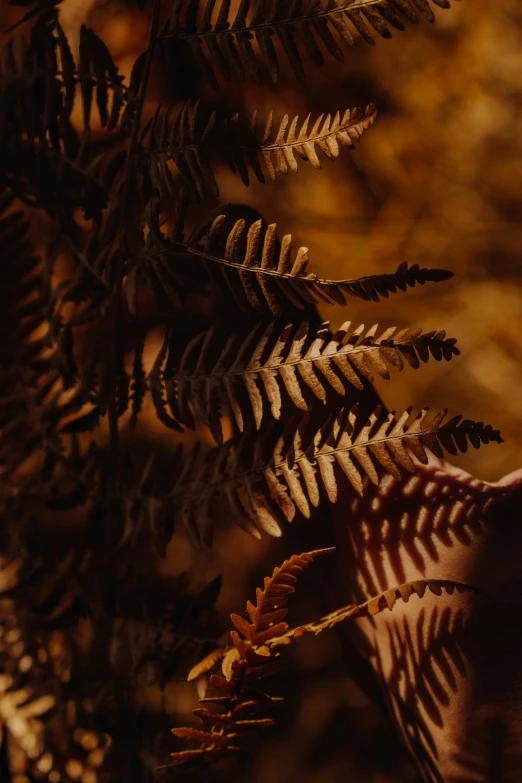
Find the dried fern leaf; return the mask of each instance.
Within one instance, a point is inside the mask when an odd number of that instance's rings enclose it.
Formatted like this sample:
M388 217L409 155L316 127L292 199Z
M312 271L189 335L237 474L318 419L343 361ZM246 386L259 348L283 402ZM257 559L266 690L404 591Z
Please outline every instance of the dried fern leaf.
M314 168L322 169L318 151L322 152L328 159L333 160L339 156L339 146L346 146L353 149L365 131L375 122L377 112L374 104L370 104L364 110L359 108L349 109L342 113L320 115L309 128L312 119L310 113L301 125L297 116L290 121L289 116L285 114L277 129L273 129L273 118L271 112L265 125L262 141L258 142L256 138L256 114L252 119L249 125L243 128L237 115L231 119L225 137L224 151L228 162L233 171L239 172L245 184L249 183L247 162L259 181L264 181L260 163L261 159L271 181L275 181L276 177L298 172L298 158L311 163Z
M87 716L80 699L76 699L70 688L72 658L69 640L65 634L50 632L56 622L65 623L69 612L76 622L78 618L77 596L67 588L63 576L73 559L68 556L57 565L55 572L42 571L29 558L12 560L0 555L0 697L0 725L4 733L9 732L10 759L17 757L17 769L23 769L27 777L41 779L42 774L78 779L82 775L96 783L108 749L109 737L81 724ZM88 734L90 742L84 745L77 737Z
M218 89L218 72L227 82L233 78L244 79L246 72L256 84L263 77L258 63L261 59L272 80L277 82L280 70L280 54L282 49L297 79L304 85L306 79L304 60L320 66L326 53L341 62L345 61L341 45L352 48L356 45L355 31L366 43L373 44L372 29L382 37L391 38L390 26L404 31L402 17L415 24L420 16L433 23L434 16L428 0L292 0L259 0L254 5L248 0L243 0L231 10L231 0L194 0L189 5L176 1L172 7L170 19L161 36L163 41L183 41L190 49L201 71L214 88ZM434 4L442 8L450 8L450 0L433 0ZM255 38L256 50L252 43Z
M449 580L424 579L411 582L389 589L359 605L351 605L338 609L320 620L291 630L282 636L281 643L288 644L290 638L297 638L309 632L317 635L323 631L331 628L347 619L355 619L367 616L371 617L385 610L392 610L398 601L407 603L412 595L416 595L422 599L427 590L438 597L444 592L451 596L455 590L460 594L475 589L467 585ZM268 644L279 645L279 639L274 639Z
M184 102L172 112L168 110L162 113L160 106L142 135L138 158L141 177L147 191L156 190L162 197L177 192L179 188L176 178L190 187L199 201L219 196L219 191L209 156L214 155L225 159L234 173L238 172L245 184L249 184L249 166L261 183L265 181L265 171L272 182L279 175L298 172L298 158L309 162L317 169L321 169L319 151L331 160L338 158L340 146L354 147L364 132L374 123L377 113L373 103L363 110L357 108L333 115L321 115L310 125L311 114L299 125L299 117L284 116L277 130L273 130L273 119L270 113L261 136L256 129L256 114L248 124L235 115L231 119L221 120L213 111L206 120L201 118L200 101L193 105Z
M96 90L96 102L101 126L110 131L117 127L122 109L127 99L127 90L109 51L103 41L90 29L83 24L80 31L79 62L78 72L75 72L72 57L65 59L69 64L68 71L63 73L68 85L73 85L76 81L80 84L83 101L84 126L88 127L90 123L90 116L93 91ZM57 27L62 54L62 62L64 62L65 41L65 36L59 25ZM108 102L111 94L112 101Z
M259 682L278 668L279 653L276 649L272 651L269 645L271 639L280 636L287 631L288 625L284 621L287 611L285 607L289 596L293 593L299 576L317 557L329 553L333 549L322 549L293 556L274 569L271 577L265 577L263 588L257 588L255 604L247 602L248 621L239 615L232 614L231 619L235 627L230 634L233 646L224 652L221 648L212 653L190 672L189 680L208 671L221 659L224 676L211 675L211 684L221 695L199 700L204 704L215 705L220 709L197 708L193 713L211 728L207 731L188 727L176 728L171 731L176 737L200 745L197 749L179 751L171 754L173 761L168 766L175 766L194 761L213 761L236 753L242 740L260 729L274 724L274 719L266 714L279 699L272 697L260 689Z
M272 437L269 428L256 441L252 450L251 433L247 430L236 446L230 441L210 452L204 467L188 486L178 487L177 491L183 493L184 506L193 527L201 526L200 513L204 509L205 528L204 539L209 540L211 533L208 507L219 490L225 491L229 499L236 495L250 500L244 504L253 528L247 527L248 531L259 537L261 529L271 535L280 535L280 523L284 517L290 522L298 509L306 517L310 517L310 507L319 505L321 484L330 502L336 502L338 494L338 473L333 469L337 463L357 493L362 494L365 476L373 483L378 484L380 475L385 471L401 479L401 468L410 472L415 472L414 458L423 463L428 462L428 451L443 458L443 448L451 454L466 451L469 443L476 448L483 444L503 442L499 432L490 426L455 417L446 421L446 410L428 420L428 408L422 410L410 424L411 409L407 409L398 419L393 412L383 417L379 408L365 421L360 421L356 406L348 411L342 411L334 421L325 425L318 431L312 444L304 452L300 432L289 426L273 447L269 445ZM266 459L267 444L272 456Z
M196 418L210 428L217 442L222 443L219 409L215 397L228 408L240 431L254 418L256 429L260 430L268 406L273 418L280 420L284 401L289 399L296 408L306 411L315 400L327 403L327 390L331 389L344 397L347 384L359 389L363 388L361 376L373 381L375 375L389 379L389 365L401 371L405 362L415 369L431 358L448 360L459 354L455 339L446 337L445 331L422 334L421 330L398 330L393 326L377 336L377 324L368 329L346 322L332 335L327 321L316 330L311 329L309 322L304 321L297 327L289 322L278 335L279 324L273 321L263 330L257 326L243 339L233 335L224 340L217 339L213 329L194 338L187 345L182 356L178 355L178 342L174 333L170 336L168 354L162 378L172 414L183 426L193 428Z
M48 275L40 259L34 254L30 239L29 226L22 211L14 210L14 199L11 193L0 193L0 328L6 337L0 344L0 462L6 491L24 462L31 459L42 444L48 442L50 428L59 426L60 412L57 402L58 391L68 387L71 370L71 347L51 315L55 296Z
M81 31L79 65L75 64L66 35L55 18L50 23L41 17L32 29L28 46L20 36L15 49L13 40L7 42L0 81L0 139L3 151L3 160L0 169L0 185L9 186L18 197L31 204L46 209L53 217L79 207L83 209L87 219L98 217L107 204L109 191L119 170L124 154L119 154L112 159L100 152L95 153L91 145L92 105L95 98L101 125L112 131L118 124L121 110L128 97L122 79L106 46L93 32L84 27ZM73 107L79 102L82 108L83 128L79 134L72 119Z
M247 605L248 622L241 615L232 614L231 619L236 629L250 645L257 646L269 643L270 639L282 635L288 628L288 624L284 620L287 614L286 604L289 596L295 592L295 584L300 574L319 556L332 552L334 548L327 548L298 555L294 555L283 563L280 567L276 567L270 577L265 577L263 587L256 590L256 600L255 605L248 600ZM233 640L237 638L234 634Z
M191 762L204 762L215 761L238 752L243 738L259 728L273 725L274 720L266 715L275 700L257 687L257 682L278 669L281 649L307 633L318 634L346 620L375 615L385 609L392 610L398 600L407 602L413 594L423 597L427 589L439 597L444 590L450 595L456 590L461 593L473 588L453 581L429 579L407 583L389 590L359 605L352 605L339 609L318 621L290 629L286 621L288 597L293 593L300 574L319 556L334 551L330 548L292 556L279 567L275 568L271 577L265 577L263 588L256 589L256 603L247 602L247 620L243 615L230 614L234 628L230 633L232 645L224 650L220 648L202 661L188 676L192 680L195 672L207 672L220 661L223 675L211 675L211 683L221 695L201 699L209 708L199 708L193 711L209 729L203 730L188 727L176 728L171 731L176 737L198 745L198 749L177 751L171 754L173 761L169 766L176 766Z
M293 257L291 235L284 236L278 245L276 238L276 228L273 223L264 229L261 219L247 227L246 220L238 219L229 233L222 231L227 216L219 215L210 226L201 227L186 241L170 239L163 235L156 224L154 230L157 238L155 246L144 250L140 262L152 265L158 260L180 255L199 259L211 280L230 292L240 306L253 308L262 313L270 312L277 318L290 307L301 310L320 301L332 304L345 304L349 296L376 302L392 293L429 282L441 282L449 279L454 275L446 270L420 268L417 264L409 266L403 261L394 273L376 275L341 281L322 279L306 271L309 258L308 248L301 247ZM180 285L185 285L184 278L179 278Z

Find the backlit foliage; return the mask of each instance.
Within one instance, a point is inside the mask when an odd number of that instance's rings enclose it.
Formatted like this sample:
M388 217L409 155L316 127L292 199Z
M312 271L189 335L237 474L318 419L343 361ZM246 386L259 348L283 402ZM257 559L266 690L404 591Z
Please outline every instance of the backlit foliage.
M197 69L218 90L222 79L278 80L280 72L305 82L305 64L321 65L326 53L343 62L343 47L403 28L403 20L434 19L429 0L239 0L175 0L137 3L150 20L149 44L124 78L104 41L84 24L78 32L77 53L62 26L59 1L13 2L26 9L14 37L3 46L0 82L0 243L1 321L9 338L2 346L1 451L1 553L7 572L20 562L20 574L7 579L2 606L2 663L0 710L9 766L21 751L25 776L35 768L52 783L67 777L94 783L102 766L105 779L149 779L166 754L160 720L146 732L133 696L143 682L163 689L190 660L208 654L192 673L199 678L221 658L224 674L210 678L220 695L203 700L224 707L224 713L203 707L196 712L211 730L175 729L176 736L198 742L199 749L174 752L174 762L211 761L236 752L244 736L272 723L273 697L257 689L256 682L271 673L286 645L306 633L317 634L349 618L372 616L413 595L465 587L440 579L409 583L291 630L285 621L287 599L297 575L327 548L290 558L268 578L244 618L233 614L232 647L220 649L215 607L221 584L217 578L198 590L185 575L166 585L158 575L156 556L164 558L180 519L193 546L211 545L217 520L224 515L255 537L281 535L286 521L314 516L314 509L336 503L343 489L355 497L388 473L399 481L430 458L502 440L493 426L423 409L414 419L409 408L399 417L376 406L372 382L404 367L451 359L460 353L445 331L343 324L334 334L318 316L317 305L345 305L356 299L369 303L452 277L452 272L397 260L388 272L331 280L315 274L307 246L293 249L292 239L244 205L200 206L219 196L219 162L224 161L246 186L253 178L270 184L283 174L300 174L299 160L317 169L370 134L378 113L375 106L260 120L208 107ZM153 445L145 453L128 447L148 405L174 447L167 460ZM183 97L148 114L150 76L160 63ZM159 324L164 340L148 366L146 348Z

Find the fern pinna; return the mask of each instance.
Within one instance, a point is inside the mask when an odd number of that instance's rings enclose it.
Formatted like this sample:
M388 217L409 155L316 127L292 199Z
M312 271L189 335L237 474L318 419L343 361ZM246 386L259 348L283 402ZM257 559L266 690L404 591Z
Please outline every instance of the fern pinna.
M201 76L218 90L223 79L278 80L280 72L304 85L306 69L330 56L342 62L345 48L404 28L403 21L435 20L429 0L174 0L137 3L150 20L149 43L125 80L102 38L82 25L75 51L62 24L59 0L10 1L27 9L3 49L0 82L0 244L2 319L12 338L3 355L1 462L9 481L2 491L2 558L20 556L28 574L59 571L60 581L37 582L40 601L20 600L21 634L32 632L44 659L48 621L75 639L80 603L98 659L110 662L99 670L77 655L78 681L88 694L99 677L107 690L89 705L92 722L113 736L117 761L128 751L130 769L149 768L139 743L130 687L148 659L181 661L196 649L213 648L195 677L223 657L223 676L211 677L224 712L197 711L212 730L176 729L176 736L199 742L200 749L174 753L175 763L218 758L235 751L243 736L273 720L264 714L276 699L250 687L271 671L285 645L306 632L318 633L348 617L372 614L425 589L425 583L406 585L291 631L284 620L286 599L298 574L323 550L292 557L269 578L248 611L250 622L233 614L232 648L215 648L216 634L199 629L200 614L208 620L220 588L210 588L187 631L169 600L141 587L143 572L155 573L147 543L163 558L179 517L195 546L212 544L217 496L235 523L255 537L282 535L285 520L311 516L320 504L337 502L340 484L359 494L387 473L399 480L433 454L454 453L502 439L491 426L423 409L414 419L409 408L398 417L375 405L374 376L389 379L391 370L454 357L460 353L446 331L344 324L334 332L318 318L317 307L361 299L371 304L416 286L448 280L452 272L401 262L387 273L334 280L315 275L307 247L292 248L292 239L246 208L222 204L200 220L201 204L219 197L219 164L223 162L248 185L253 177L264 184L299 170L301 160L317 169L359 142L377 119L375 105L316 114L251 117L206 106ZM75 779L96 781L95 765L71 766L70 750L46 751L46 711L64 699L62 683L51 698L22 707L32 724L3 722L34 766L52 782L65 772ZM149 402L175 446L167 471L158 469L160 456L128 453L126 444ZM72 515L81 530L69 553L40 554L39 535L50 535L45 519ZM182 99L150 109L148 82L159 62ZM2 681L0 716L17 712L22 661ZM27 220L41 210L52 229L39 257L30 247ZM217 446L193 442L186 430L208 428ZM149 365L151 330L160 323L164 339ZM122 730L110 705L128 700L127 722ZM173 662L152 676L163 687L176 668ZM7 597L2 610L6 630L15 620ZM453 583L428 580L429 590L453 589ZM185 586L177 582L172 601L184 604ZM70 721L74 737L84 737L77 714ZM234 317L208 317L215 303ZM185 328L195 307L200 307L197 328ZM128 565L143 551L148 553L137 568ZM432 0L435 6L448 9L450 0ZM24 697L32 699L33 685L24 686ZM45 511L36 522L35 507Z

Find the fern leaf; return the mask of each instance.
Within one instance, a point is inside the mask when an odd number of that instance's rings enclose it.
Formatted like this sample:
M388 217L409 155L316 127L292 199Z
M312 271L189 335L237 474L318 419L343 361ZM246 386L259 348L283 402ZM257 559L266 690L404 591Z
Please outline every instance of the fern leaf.
M248 600L247 605L248 622L241 615L232 614L231 619L236 629L250 645L257 646L269 643L270 639L282 635L288 628L288 624L284 622L287 612L285 607L289 596L295 592L295 584L299 575L319 556L333 552L333 547L291 556L280 567L276 567L270 577L265 577L263 587L256 590L256 600L255 605ZM238 638L234 634L233 639Z
M282 636L281 640L272 639L271 643L276 646L280 643L287 644L291 638L298 638L307 633L312 633L317 635L323 631L331 628L347 619L355 619L368 616L372 617L385 610L392 611L398 600L407 603L412 595L416 595L422 599L427 590L438 597L444 592L451 596L456 591L461 594L475 589L467 585L449 580L424 579L411 582L389 589L378 595L358 605L350 605L339 609L318 621L291 630Z
M309 259L309 249L300 247L294 257L292 253L292 237L286 234L278 244L275 223L265 228L261 219L247 226L245 219L237 220L230 231L223 230L228 217L219 214L208 227L208 223L195 231L187 241L180 241L179 236L169 238L163 234L157 222L150 226L151 246L144 249L137 259L142 268L165 269L165 274L176 275L177 269L169 260L181 257L198 259L212 281L230 292L240 306L253 308L262 313L270 312L277 318L288 308L304 309L308 305L320 302L344 305L350 296L376 302L392 293L429 282L441 282L449 279L454 275L446 270L420 268L418 264L408 266L406 262L400 263L395 272L339 281L318 278L315 274L306 271ZM186 273L180 269L177 287L190 286Z
M321 164L317 153L318 149L331 161L339 156L339 145L354 148L364 132L375 122L377 112L374 104L370 104L363 110L359 108L349 109L342 113L320 115L309 129L311 115L307 116L299 128L299 117L294 117L291 122L288 115L284 115L276 133L273 127L273 118L271 113L268 117L261 142L256 143L255 127L256 119L255 114L247 128L242 129L237 115L230 121L229 142L226 146L227 158L233 171L239 171L245 184L248 184L248 173L245 163L245 158L258 178L263 181L258 160L261 156L271 182L279 176L297 172L298 164L296 157L311 163L314 168L321 169Z
M200 745L198 749L177 751L171 754L173 761L168 767L196 761L203 762L215 761L238 752L242 738L260 728L274 724L274 719L266 715L276 699L251 686L278 669L281 648L308 633L318 634L348 619L375 615L385 609L392 610L398 599L407 602L413 594L423 597L427 589L439 597L444 590L451 595L456 590L461 593L473 588L453 581L429 579L407 583L389 590L359 605L352 605L339 609L318 621L290 629L286 621L288 596L294 592L298 577L318 556L332 552L332 548L292 556L279 567L275 568L271 577L265 577L263 588L256 589L256 603L247 602L248 620L241 615L231 614L231 620L235 627L230 633L232 644L225 652L221 647L201 662L189 676L192 680L194 671L208 672L220 659L224 676L211 675L211 683L221 695L200 699L201 703L209 704L214 709L200 708L193 711L210 728L208 731L186 727L171 729L177 738Z
M287 631L288 625L282 619L287 615L285 605L289 597L295 590L294 586L300 574L319 556L329 553L333 549L322 549L293 556L274 569L272 576L265 578L263 588L256 589L256 603L247 602L248 621L239 615L231 614L231 620L235 626L230 635L233 646L223 655L223 649L217 650L195 667L188 676L191 680L200 673L206 672L222 659L222 668L225 676L212 675L210 679L212 685L222 695L201 699L201 703L219 706L220 711L200 707L193 712L205 724L211 727L209 731L186 727L176 728L171 731L176 737L199 745L199 749L179 751L171 754L173 761L168 766L175 766L194 761L213 761L236 753L239 749L238 743L255 731L274 724L274 719L266 714L279 699L273 697L259 689L259 680L269 675L279 667L277 650L269 648L270 640Z
M83 100L84 124L87 128L90 124L90 114L93 89L96 88L96 100L101 126L113 131L118 124L121 112L127 98L126 89L123 83L123 77L119 73L110 53L103 41L90 29L83 25L80 32L79 65L77 74L73 72L74 63L71 59L67 75L69 85L77 80L80 84ZM64 41L65 36L58 25L63 61ZM109 103L109 93L113 94L111 103Z
M142 135L139 157L141 175L148 190L156 189L161 196L176 193L178 188L169 164L173 165L180 180L191 188L199 201L219 196L219 191L210 160L210 154L216 154L225 159L234 173L238 172L245 184L249 185L249 166L260 182L265 182L264 167L269 179L274 181L278 175L298 172L298 158L309 162L317 169L321 168L318 150L331 160L338 158L340 145L353 148L364 132L374 123L377 113L373 103L363 110L357 108L333 115L320 115L310 127L310 114L299 127L299 118L285 115L275 132L271 113L260 136L256 130L256 114L249 123L242 122L238 115L223 121L213 112L206 120L202 120L199 100L194 106L188 103L180 104L171 116L169 109L162 114L160 106Z
M280 535L280 521L284 518L291 522L297 510L307 518L311 515L311 506L319 506L322 487L330 502L336 502L338 495L338 479L334 466L339 466L356 492L362 495L365 476L376 485L383 471L401 478L401 468L409 472L416 471L413 457L423 464L428 461L428 451L443 458L443 448L451 454L466 451L469 443L476 448L483 444L503 442L499 432L490 426L456 417L446 421L446 410L428 420L428 409L423 409L410 425L411 409L407 409L398 419L393 412L383 417L378 409L365 421L360 422L356 406L350 410L344 409L333 422L328 422L319 430L310 446L303 450L302 434L291 423L272 447L269 427L263 437L258 437L252 450L250 431L246 431L236 446L230 440L211 452L204 467L188 486L178 486L177 491L183 495L184 509L195 529L203 523L203 535L206 542L210 540L212 532L208 510L217 493L222 489L235 509L234 518L250 532L258 537L261 529L270 535ZM249 525L245 526L241 520L240 507L248 514ZM272 455L266 459L267 448Z
M344 57L340 44L353 48L356 44L353 31L369 44L374 44L371 28L384 38L391 38L390 25L398 30L405 30L401 16L414 23L422 16L432 23L435 19L428 0L318 0L276 1L260 0L252 5L250 0L244 0L231 12L230 0L195 0L187 6L179 1L173 4L170 21L161 37L166 43L170 40L183 41L190 49L202 72L214 88L218 88L218 72L228 82L235 76L243 81L246 72L256 84L263 77L257 61L261 58L272 80L277 83L280 68L279 55L273 39L277 39L297 79L304 84L306 79L303 58L317 65L323 64L325 52L343 63ZM450 0L432 0L441 9L450 7ZM255 39L258 53L251 42ZM213 22L215 8L218 12Z
M216 338L213 329L189 341L180 359L175 335L170 336L163 380L172 414L185 427L194 428L194 415L210 428L217 442L222 443L221 427L216 397L226 406L241 432L253 416L257 430L261 428L268 403L272 417L279 421L287 398L298 409L306 411L316 399L326 405L330 388L344 397L347 385L363 390L361 375L373 382L374 374L389 380L388 364L401 371L405 361L414 369L431 358L449 360L459 353L453 338L447 338L444 331L422 334L421 330L401 330L391 327L377 337L377 324L366 330L364 325L354 327L348 321L332 335L327 321L314 331L305 320L297 327L289 322L279 334L279 323L273 322L260 331L258 325L244 340L233 335L224 341Z
M48 311L52 309L54 295L49 278L40 259L34 254L29 235L29 226L22 212L13 210L14 199L10 193L0 193L0 327L4 335L10 335L0 346L1 383L0 388L0 428L2 432L0 443L0 462L7 489L11 477L16 475L19 469L49 438L49 429L59 424L60 410L57 404L58 388L68 388L71 371L70 347L54 320L48 318Z
M91 126L92 100L95 95L101 125L111 130L117 126L122 108L129 96L112 58L104 43L85 26L81 30L79 64L77 68L66 35L55 18L49 23L42 17L33 27L29 44L25 46L21 36L15 52L13 40L8 42L3 71L0 77L0 139L4 153L0 170L0 184L9 186L18 197L31 204L46 209L53 217L67 209L83 208L87 219L98 217L107 204L109 192L124 154L119 154L111 160L104 154L95 154L91 145ZM75 101L80 101L83 112L83 131L78 135L71 118ZM77 84L81 88L76 95Z

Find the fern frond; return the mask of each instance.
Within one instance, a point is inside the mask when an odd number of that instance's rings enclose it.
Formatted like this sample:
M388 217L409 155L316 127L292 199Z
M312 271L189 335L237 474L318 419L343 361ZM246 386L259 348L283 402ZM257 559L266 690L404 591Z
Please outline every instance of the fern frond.
M499 432L490 426L456 417L446 421L446 411L439 412L428 421L428 409L423 409L410 425L411 408L397 418L393 412L383 417L379 408L366 421L360 422L356 405L350 410L344 409L334 421L323 425L309 446L303 443L301 432L291 423L273 446L269 427L262 437L258 437L253 448L250 432L246 431L236 446L231 440L211 452L204 466L189 485L178 485L176 492L183 496L178 501L188 527L202 528L204 540L209 541L212 534L210 507L218 491L225 492L235 522L259 539L261 530L273 536L281 535L280 521L285 517L289 522L295 517L296 507L306 518L311 516L311 506L318 507L323 489L331 503L335 503L338 496L338 479L334 466L340 467L357 493L362 494L365 476L376 485L383 471L400 478L402 469L414 473L415 465L412 456L422 463L428 462L428 451L440 457L444 457L443 448L451 454L466 451L469 443L477 449L482 444L503 442Z
M256 588L256 603L247 602L247 611L250 623L235 613L231 615L231 619L236 629L251 645L256 646L266 644L272 639L281 635L288 629L288 624L284 620L287 614L286 604L289 596L295 592L295 584L299 575L319 556L332 552L334 548L327 548L298 555L294 555L283 563L280 567L276 567L270 577L265 577L263 588ZM232 631L232 640L236 639L237 633Z
M164 40L184 41L189 47L202 72L214 88L218 87L217 71L228 82L234 77L244 80L246 71L255 83L261 80L257 54L252 44L254 37L261 57L273 81L277 81L279 74L279 54L272 38L276 37L297 79L304 85L306 79L303 58L317 65L323 64L325 51L342 63L344 58L340 43L350 48L356 47L352 28L369 44L374 44L371 28L384 38L391 38L389 25L399 30L405 30L401 16L416 24L420 15L432 23L435 19L428 0L308 0L276 0L272 2L261 0L252 6L250 0L242 0L232 14L230 0L196 0L188 5L178 0L173 3L170 20L160 36ZM433 0L434 4L442 8L449 8L450 0Z
M425 579L411 582L389 589L365 602L358 605L350 605L339 609L331 613L317 622L304 625L291 630L282 635L281 644L287 644L290 638L299 638L308 632L317 635L325 630L330 629L347 619L355 619L368 616L372 617L381 612L387 610L392 611L398 600L407 603L412 595L416 595L422 599L428 589L434 595L441 596L444 591L450 596L456 591L461 594L474 589L470 586L450 580ZM272 638L271 643L277 647L279 640Z
M289 115L284 115L276 131L273 127L273 116L271 112L266 123L261 141L256 143L256 117L255 113L248 127L242 128L240 120L237 115L230 120L229 141L225 148L227 159L233 171L238 171L244 182L248 185L248 172L245 161L249 163L255 175L263 182L257 158L261 157L271 181L275 181L278 176L297 172L298 166L296 155L301 159L310 162L314 168L321 169L321 163L317 153L317 148L331 161L339 156L339 145L354 149L361 136L376 121L377 111L374 104L369 104L365 109L357 108L345 110L342 115L338 111L334 116L321 114L309 129L311 115L309 114L301 125L297 116L290 121Z
M3 152L0 168L0 184L9 186L18 197L33 205L44 208L54 216L79 207L83 208L87 219L98 216L107 203L108 194L118 170L105 155L95 155L91 146L91 108L94 89L101 124L111 129L117 125L122 107L128 98L122 84L122 79L105 45L92 31L82 27L80 46L80 63L77 69L65 33L56 21L49 25L41 18L32 29L30 44L26 47L21 36L15 53L13 40L8 42L3 60L3 71L0 77L0 136ZM79 136L72 123L72 110L77 99L81 101L83 113L83 131ZM80 95L76 95L76 84L81 86Z
M322 302L345 305L349 296L376 302L392 293L429 282L441 282L449 279L454 275L446 270L421 268L417 263L409 267L406 262L400 263L395 272L339 281L318 278L315 274L306 272L309 259L309 250L302 246L293 257L291 235L285 235L278 244L275 223L265 228L261 219L248 226L245 220L239 219L229 232L223 230L227 220L226 215L218 215L209 227L205 225L195 231L187 241L180 241L178 232L172 239L162 233L157 221L150 227L149 244L135 260L146 276L163 273L165 278L178 277L176 291L168 284L174 298L179 296L178 290L188 284L185 270L172 264L172 258L198 258L211 281L229 291L240 306L253 308L262 313L271 312L274 317L280 317L289 306L301 310L311 304Z
M361 604L343 607L318 621L290 629L286 621L288 596L294 592L298 576L320 555L330 553L333 549L324 549L292 556L264 580L264 587L256 589L256 603L247 602L247 619L241 615L230 614L234 628L230 633L232 645L224 651L220 649L209 656L193 671L207 672L220 660L223 676L211 675L210 682L221 695L202 699L201 703L208 704L211 708L199 708L193 711L211 729L207 731L187 727L171 729L177 738L200 745L197 749L172 752L173 763L165 766L176 766L191 762L210 762L238 752L243 738L260 728L275 724L271 715L274 698L252 686L278 669L282 649L295 640L308 633L318 634L346 620L375 615L386 609L392 610L398 599L407 602L413 594L423 597L427 589L439 597L444 589L450 596L456 590L461 593L472 588L456 582L430 579L407 583L391 589ZM191 671L189 679L196 677Z
M109 737L81 724L88 717L75 693L67 686L71 679L71 650L65 636L52 633L58 617L62 622L68 610L73 609L74 598L63 587L62 562L56 569L60 576L43 574L34 561L20 558L12 560L0 555L0 706L0 725L4 734L8 730L10 737L10 749L16 753L27 776L37 780L43 774L62 779L78 779L82 773L92 780L97 780L98 770L105 760ZM83 736L88 736L89 742L83 745Z
M80 84L83 103L84 126L89 127L90 121L91 107L94 89L96 90L96 102L101 126L106 127L108 131L115 129L119 123L121 112L128 99L133 93L128 91L107 47L103 41L91 30L83 24L80 32L79 65L77 70L72 57L64 56L68 47L65 36L57 24L58 38L60 45L64 84L72 91L76 83ZM112 93L112 100L109 105L109 97Z
M55 422L54 404L46 410L46 404L53 399L59 374L56 369L59 350L53 353L48 312L52 305L52 294L48 277L43 270L41 261L33 252L29 236L29 226L22 212L13 210L14 199L11 194L3 193L0 198L0 328L5 337L0 346L0 428L2 435L0 442L0 464L5 479L14 475L22 463L40 446L49 422Z
M214 399L217 394L220 402L226 406L241 432L253 416L257 430L261 428L268 403L272 417L280 420L286 398L300 410L307 411L315 399L326 405L330 388L344 397L347 384L361 390L364 386L358 373L372 381L375 374L389 380L388 364L402 371L405 361L414 369L431 358L449 360L459 353L453 338L447 338L444 331L422 334L422 330L388 328L377 337L377 324L368 329L346 322L332 335L327 321L316 330L311 330L309 322L304 321L298 327L290 322L281 331L278 322L272 322L262 331L257 325L245 339L233 335L223 342L212 329L190 340L180 358L176 336L170 337L163 378L171 413L177 421L189 428L194 427L194 416L211 429L216 442L222 442L219 408Z
M204 723L212 727L209 732L186 727L173 729L172 733L179 738L199 744L201 748L172 753L173 762L166 766L176 766L191 761L214 761L239 751L238 743L261 728L273 725L274 719L266 716L273 704L281 700L273 697L259 689L259 681L275 671L278 665L279 652L269 647L269 641L287 631L288 626L284 619L287 613L285 606L290 595L295 592L294 586L299 576L317 557L329 553L333 549L322 549L293 556L274 569L272 576L265 578L263 588L256 589L256 603L246 602L250 623L239 615L232 614L231 619L236 628L230 634L233 645L224 656L213 654L198 667L206 671L222 658L223 676L211 675L211 685L223 695L199 700L204 704L218 704L220 712L205 707L193 711ZM189 679L198 676L191 672Z
M260 182L265 182L264 166L269 179L274 181L278 175L298 172L298 158L309 162L317 169L321 168L318 149L331 161L339 156L339 145L353 148L364 132L374 123L377 113L373 103L364 110L356 108L332 115L320 115L309 129L311 114L299 125L299 117L284 116L278 128L274 131L272 112L265 123L262 135L257 132L255 113L250 123L243 122L238 115L222 121L213 111L207 119L202 119L199 100L195 105L185 103L176 108L171 118L169 109L161 115L161 106L143 131L139 156L141 175L149 180L144 184L149 190L153 188L162 196L177 192L177 186L168 163L173 164L182 182L191 187L200 201L218 196L219 192L210 161L210 154L216 154L225 159L234 173L238 172L245 184L249 185L249 166Z

